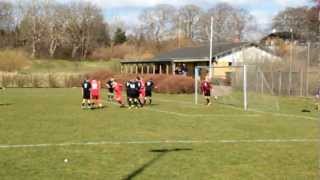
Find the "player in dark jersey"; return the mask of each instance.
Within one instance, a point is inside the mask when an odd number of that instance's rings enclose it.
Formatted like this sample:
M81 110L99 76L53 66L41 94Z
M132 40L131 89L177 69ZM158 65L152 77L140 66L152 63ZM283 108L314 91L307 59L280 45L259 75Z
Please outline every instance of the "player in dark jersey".
M139 100L139 89L140 85L138 81L134 80L131 80L126 83L127 93L127 97L129 106L129 110L130 109L135 107L138 108Z
M114 97L114 88L113 83L114 85L114 80L112 77L110 80L106 82L106 86L108 90L108 96L107 94L108 98L107 101L109 102L113 102L112 101Z
M212 86L209 80L209 78L207 78L203 81L202 81L201 85L201 89L202 93L204 96L206 100L206 105L210 106L211 104L211 94Z
M154 87L154 84L151 78L150 81L149 79L146 83L145 81L145 102L144 100L145 104L148 99L149 99L149 104L153 103L152 102L152 91Z
M91 84L89 80L87 79L83 81L82 86L82 94L83 98L82 103L82 108L90 108L91 104L90 99L91 99L91 95L90 90L91 92Z

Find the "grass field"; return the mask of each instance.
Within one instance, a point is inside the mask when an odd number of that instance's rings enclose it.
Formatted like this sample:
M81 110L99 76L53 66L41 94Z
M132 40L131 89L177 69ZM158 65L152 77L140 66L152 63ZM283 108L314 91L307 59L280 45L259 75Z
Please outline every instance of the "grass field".
M98 110L80 110L80 89L8 89L0 92L0 180L22 179L39 180L53 179L91 179L111 180L124 179L158 180L173 179L210 180L214 179L223 180L308 180L319 179L319 124L317 112L302 113L300 109L312 107L312 101L302 98L279 98L280 112L266 112L262 109L244 112L239 108L222 104L214 104L210 107L199 105L193 105L191 95L168 95L156 94L154 98L154 105L135 110L121 109L117 105L109 104L106 108ZM63 159L68 159L67 164Z

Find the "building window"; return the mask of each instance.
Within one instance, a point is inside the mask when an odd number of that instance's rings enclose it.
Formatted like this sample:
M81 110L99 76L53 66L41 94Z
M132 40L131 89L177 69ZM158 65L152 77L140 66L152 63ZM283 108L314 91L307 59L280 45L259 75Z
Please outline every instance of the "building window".
M232 62L228 62L228 66L232 66Z

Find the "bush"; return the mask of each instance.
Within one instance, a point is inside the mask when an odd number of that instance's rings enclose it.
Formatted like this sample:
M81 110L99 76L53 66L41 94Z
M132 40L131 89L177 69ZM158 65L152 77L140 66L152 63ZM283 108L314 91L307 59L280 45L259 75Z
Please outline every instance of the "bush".
M94 79L99 80L104 82L114 76L114 74L109 70L100 70L98 71L84 75L86 76L90 78L90 79Z
M84 78L82 75L65 75L64 79L65 83L64 81L64 87L72 88L75 87L80 87L81 83Z
M57 77L53 74L48 74L48 87L51 88L58 88L59 86Z
M16 86L20 88L26 87L30 81L28 80L30 80L29 76L25 75L20 75L16 74L18 75L14 76Z
M122 59L128 54L135 51L135 48L136 47L125 44L121 44L123 45L112 46L114 47L101 48L97 49L90 54L89 59L98 60L105 60L118 59Z
M176 94L187 93L193 93L194 91L194 81L192 77L181 76L173 75L157 75L153 78L157 87L155 90L155 92L164 93Z
M24 52L17 50L3 50L5 51L0 51L0 71L2 71L11 72L20 70L26 67L30 64L30 61L28 57Z
M13 79L11 75L9 74L2 74L2 79L1 77L2 81L2 87L9 87L12 83Z
M155 92L162 93L170 93L174 94L187 93L193 93L194 91L194 79L191 77L182 76L170 75L142 75L145 81L152 79L157 87L156 89L155 87ZM93 79L102 80L100 81L105 82L108 80L112 77L117 81L123 83L131 79L135 79L137 75L133 74L118 74L114 75L109 71L102 70L89 74L88 73L88 77Z
M34 88L40 88L41 86L41 78L37 75L31 75L31 86Z

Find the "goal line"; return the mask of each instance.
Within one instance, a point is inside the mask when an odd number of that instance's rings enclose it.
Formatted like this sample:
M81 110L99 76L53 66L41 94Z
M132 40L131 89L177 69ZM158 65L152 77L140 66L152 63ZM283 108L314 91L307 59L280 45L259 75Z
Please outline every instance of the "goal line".
M81 146L87 146L110 145L144 145L151 144L149 145L156 144L263 144L290 143L319 143L320 139L254 139L232 140L228 139L230 140L160 140L142 141L144 140L138 141L111 141L89 142L80 142L58 143L35 144L20 144L8 145L4 144L0 145L0 150L3 149L10 149L31 148L35 148L58 147Z

